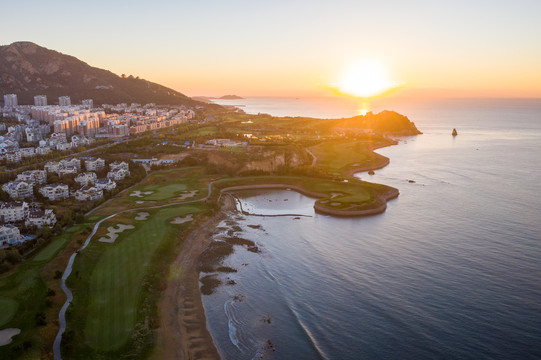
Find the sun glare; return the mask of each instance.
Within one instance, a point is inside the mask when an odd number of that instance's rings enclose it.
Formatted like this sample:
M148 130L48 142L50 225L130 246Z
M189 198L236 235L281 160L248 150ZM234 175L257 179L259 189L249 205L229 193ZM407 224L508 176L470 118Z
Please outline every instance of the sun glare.
M343 94L360 98L369 98L378 96L394 88L397 85L391 80L387 70L379 63L366 61L364 62L358 63L346 70L343 74L337 86L339 91Z

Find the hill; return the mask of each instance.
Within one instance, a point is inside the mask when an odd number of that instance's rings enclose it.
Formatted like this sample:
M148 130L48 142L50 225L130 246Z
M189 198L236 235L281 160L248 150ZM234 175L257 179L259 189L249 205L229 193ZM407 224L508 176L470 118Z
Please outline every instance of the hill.
M174 90L149 81L131 76L119 76L109 71L93 67L74 57L39 46L31 42L17 42L4 46L0 46L0 94L14 93L18 95L18 104L33 104L33 96L38 95L47 95L49 105L57 103L59 96L67 95L71 97L72 103L80 103L81 99L92 98L95 104L114 104L126 102L184 105L191 106L204 104L194 100Z

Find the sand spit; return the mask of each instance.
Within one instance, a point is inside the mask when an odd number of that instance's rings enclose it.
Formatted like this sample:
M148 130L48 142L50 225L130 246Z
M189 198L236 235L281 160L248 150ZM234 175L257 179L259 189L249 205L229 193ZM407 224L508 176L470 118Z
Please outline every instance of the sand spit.
M97 241L109 243L114 243L117 238L118 238L119 234L123 232L125 230L132 229L136 228L133 225L117 224L117 229L113 226L108 227L108 234L104 237L102 237Z
M181 224L192 221L193 219L193 215L191 214L189 214L184 217L176 217L169 223L174 224Z
M150 195L154 193L153 191L148 191L144 192L137 190L138 191L133 191L130 195L130 196L139 197L144 197L146 195Z
M139 221L143 221L147 220L150 214L147 212L139 212L135 218L133 219Z
M1 330L0 331L0 346L3 346L8 344L11 343L12 339L13 336L18 335L21 331L20 329L16 328L9 328Z

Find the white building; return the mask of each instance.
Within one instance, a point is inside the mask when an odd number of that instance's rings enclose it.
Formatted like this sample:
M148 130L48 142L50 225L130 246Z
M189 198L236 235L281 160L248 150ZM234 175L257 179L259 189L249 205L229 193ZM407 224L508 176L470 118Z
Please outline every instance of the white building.
M23 180L16 180L9 182L2 185L2 190L9 194L11 198L16 199L22 199L29 198L33 197L33 186L31 182L27 182Z
M42 195L52 201L56 201L66 199L69 197L69 189L68 185L64 184L50 184L40 188L39 191Z
M81 189L77 190L75 194L74 195L76 200L81 201L91 201L95 200L100 199L103 197L103 191L96 188L97 187L89 186L83 186Z
M87 171L98 171L104 168L105 166L105 160L104 160L100 158L91 157L86 159L85 160L85 166Z
M39 209L34 209L29 211L28 215L25 221L25 226L35 226L39 228L45 225L48 226L54 226L56 223L56 217L52 209L47 209L43 210Z
M12 225L8 224L6 225L0 226L0 247L5 247L19 245L23 239L18 228Z
M126 177L130 175L130 172L124 169L114 169L116 170L112 170L107 173L107 178L109 178L116 181L120 181L125 179Z
M73 166L65 166L59 170L57 174L61 177L68 174L77 174L78 172L78 171L77 167Z
M19 149L19 151L21 158L32 157L35 155L35 148L31 147L27 147L29 148L23 148Z
M84 186L90 184L94 185L97 179L97 177L96 173L92 172L84 172L86 173L81 173L76 176L75 180L80 186Z
M17 95L15 94L8 94L4 95L4 107L13 108L17 107L18 105Z
M71 106L71 100L69 96L63 96L59 97L59 106Z
M72 158L70 159L66 159L60 160L60 165L64 167L73 166L75 166L79 172L81 169L81 163L80 159L76 158Z
M82 106L87 107L85 108L92 109L93 107L93 100L91 99L85 99L83 100L82 101Z
M47 106L47 99L46 95L37 95L35 96L34 97L34 105L37 106Z
M129 165L127 162L121 161L123 162L117 161L110 163L109 165L111 172L112 170L123 169L129 171Z
M5 223L12 222L16 222L24 220L29 209L29 205L25 202L0 202L0 222Z
M27 142L38 142L42 140L43 140L43 135L39 127L27 127L25 130Z
M22 180L33 183L31 185L44 184L47 182L47 172L44 170L27 170L17 175L17 180Z
M114 181L110 178L105 178L107 179L97 179L94 185L97 189L104 190L111 190L115 188L116 188L116 182Z
M63 174L70 174L74 173L74 174L78 173L81 169L81 164L80 159L73 158L71 159L64 159L57 162L52 161L48 162L44 165L44 169L48 172L52 172L57 173L60 177Z

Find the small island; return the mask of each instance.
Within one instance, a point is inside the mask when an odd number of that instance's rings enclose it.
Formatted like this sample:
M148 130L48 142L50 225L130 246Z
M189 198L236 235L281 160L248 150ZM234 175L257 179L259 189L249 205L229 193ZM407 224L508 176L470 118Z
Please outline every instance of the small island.
M244 98L237 95L226 95L222 96L218 99L227 100L237 100L244 99Z

